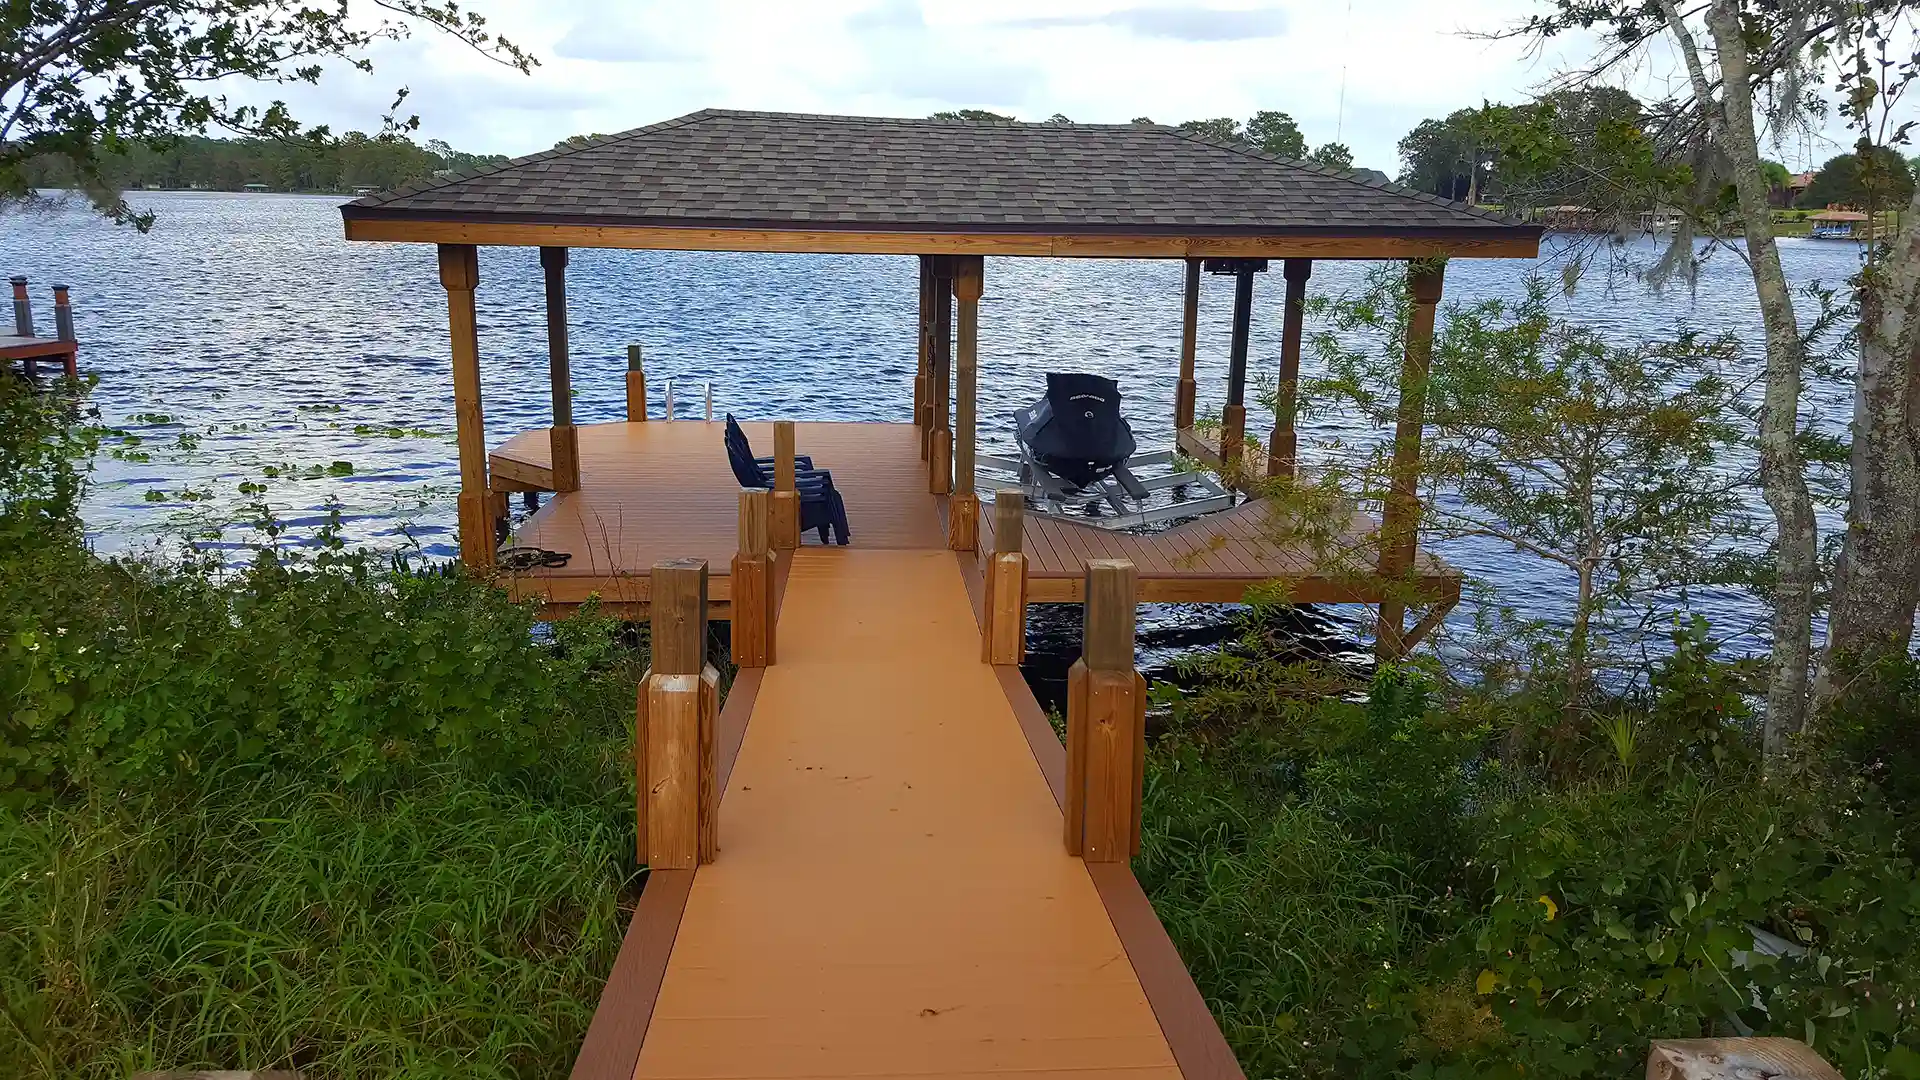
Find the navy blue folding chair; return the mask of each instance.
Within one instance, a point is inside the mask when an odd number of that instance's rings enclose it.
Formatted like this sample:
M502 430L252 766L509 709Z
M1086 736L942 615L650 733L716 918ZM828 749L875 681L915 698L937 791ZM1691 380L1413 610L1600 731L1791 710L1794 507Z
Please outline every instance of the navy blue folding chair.
M815 529L822 543L829 543L829 529L840 546L850 544L850 529L843 499L834 486L829 470L813 468L810 456L796 454L795 484L799 502L801 529ZM742 487L771 489L773 485L774 458L755 457L745 435L731 414L726 415L725 441L731 469Z

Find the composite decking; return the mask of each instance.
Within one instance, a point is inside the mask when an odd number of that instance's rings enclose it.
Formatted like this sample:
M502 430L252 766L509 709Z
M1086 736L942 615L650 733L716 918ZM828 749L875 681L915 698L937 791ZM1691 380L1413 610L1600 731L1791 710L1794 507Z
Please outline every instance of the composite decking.
M702 557L714 568L709 597L719 606L731 601L726 569L737 548L737 485L727 465L718 421L589 424L578 428L582 489L554 496L520 526L514 543L570 553L568 566L523 573L508 580L517 597L536 597L560 611L596 595L608 603L639 605L649 600L649 567L667 558ZM1125 558L1135 562L1144 601L1233 602L1257 583L1278 579L1302 602L1367 602L1380 600L1379 584L1366 576L1318 565L1307 550L1273 542L1266 504L1255 501L1154 534L1118 533L1038 514L1027 515L1024 531L1033 603L1080 600L1084 559ZM928 493L917 428L907 423L798 423L797 449L831 472L848 506L856 549L932 549L944 547L943 501ZM515 437L491 453L489 465L496 489L552 490L549 432L539 428ZM1416 563L1424 593L1458 596L1459 575L1424 552ZM1344 546L1357 566L1369 565L1374 521L1356 512ZM757 451L772 452L771 423L742 423ZM981 515L981 552L993 548L991 505ZM803 551L819 543L807 533Z
M1181 1076L1153 1008L1085 863L1064 852L1060 812L993 668L980 663L977 626L958 562L945 550L808 549L795 555L778 621L779 661L765 672L719 811L719 857L695 875L633 1074L636 1078L743 1077L981 1077L1012 1073L1029 1079Z

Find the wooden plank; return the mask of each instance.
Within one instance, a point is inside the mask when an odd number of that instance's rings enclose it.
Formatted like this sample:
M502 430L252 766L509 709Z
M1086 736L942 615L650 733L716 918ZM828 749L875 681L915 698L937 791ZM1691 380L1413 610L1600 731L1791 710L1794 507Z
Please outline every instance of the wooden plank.
M693 870L700 864L701 776L703 769L702 709L705 690L701 675L665 674L656 671L647 682L645 753L645 787L640 795L644 804L646 864L665 869Z
M692 871L650 870L620 949L570 1074L570 1080L630 1080L649 1027L695 875Z
M1843 1075L1800 1040L1776 1037L1653 1040L1645 1073L1648 1080L1840 1080Z
M1079 235L1035 233L828 230L815 227L774 229L560 224L369 218L347 218L344 231L348 240L503 246L553 246L661 250L858 254L1023 256L1125 258L1225 257L1347 259L1534 258L1539 252L1539 229L1523 226L1500 230L1470 229L1461 234L1412 237L1343 234L1215 236L1132 234Z

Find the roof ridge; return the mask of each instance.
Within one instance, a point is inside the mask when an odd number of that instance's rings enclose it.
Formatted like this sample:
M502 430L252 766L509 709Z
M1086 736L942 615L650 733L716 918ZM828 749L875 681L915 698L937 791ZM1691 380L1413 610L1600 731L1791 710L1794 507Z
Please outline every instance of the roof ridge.
M355 199L344 205L373 207L459 182L493 174L533 162L570 155L592 148L608 145L660 131L693 124L720 115L738 112L731 110L703 109L691 113L594 139L588 139L580 145L563 148L554 147L495 163L448 171L447 175L439 175Z
M1258 159L1277 163L1397 195L1411 198L1500 224L1519 224L1513 217L1402 185L1390 180L1378 181L1356 175L1352 170L1340 170L1306 159L1294 159L1271 153L1260 148L1241 143L1228 142L1183 129L1161 125L1155 127L1181 138L1229 150Z

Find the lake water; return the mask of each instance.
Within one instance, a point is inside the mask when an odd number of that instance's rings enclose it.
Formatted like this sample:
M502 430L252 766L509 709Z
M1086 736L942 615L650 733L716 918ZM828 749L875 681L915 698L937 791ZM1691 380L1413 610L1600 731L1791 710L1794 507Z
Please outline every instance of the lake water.
M85 510L92 542L103 552L145 547L187 534L238 549L248 542L245 482L266 483L268 501L297 534L323 521L329 499L342 505L350 539L451 556L457 482L445 299L431 246L346 243L335 197L208 193L141 193L132 201L159 214L149 235L114 226L82 210L0 217L0 271L31 276L39 322L52 325L48 283L71 283L83 367L101 378L94 398L105 418L138 441L112 440ZM577 250L572 253L569 288L576 422L623 420L626 345L645 346L650 387L682 379L682 416L697 414L701 382L713 383L716 409L752 419L907 420L915 360L916 267L913 258ZM980 322L982 449L1011 451L1008 412L1040 395L1046 370L1094 370L1118 379L1143 448L1168 445L1181 320L1182 265L1176 261L988 259ZM535 249L481 249L478 301L488 444L549 422L541 274ZM1739 333L1759 365L1761 329L1750 276L1732 252L1713 255L1693 289L1589 284L1558 302L1567 316L1626 341L1684 326ZM1525 615L1559 619L1568 590L1561 573L1485 541L1440 545L1444 558L1496 585ZM1232 281L1204 279L1197 369L1203 415L1224 402ZM1848 242L1781 240L1790 277L1838 286L1859 267L1860 247ZM1446 270L1449 300L1520 295L1527 262L1459 259ZM1729 591L1696 594L1696 603L1738 647L1765 647L1764 612L1747 596ZM1271 373L1279 356L1281 275L1258 277L1250 373ZM1147 659L1192 643L1197 619L1175 608L1142 618ZM1319 262L1309 288L1318 294L1357 287L1367 264ZM1851 387L1827 384L1810 390L1810 404L1844 427ZM1272 417L1249 414L1249 431L1265 434Z

